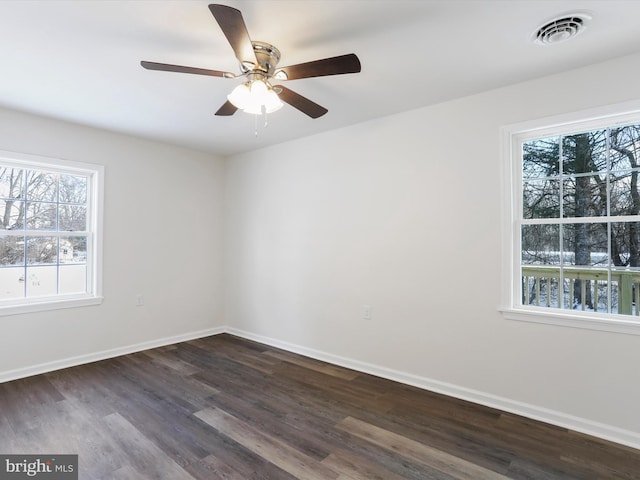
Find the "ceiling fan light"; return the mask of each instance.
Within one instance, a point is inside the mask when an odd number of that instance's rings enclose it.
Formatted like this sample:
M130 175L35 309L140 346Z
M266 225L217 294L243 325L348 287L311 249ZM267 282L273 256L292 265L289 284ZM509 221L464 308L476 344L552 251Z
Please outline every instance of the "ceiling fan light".
M251 100L251 92L249 87L246 83L236 86L234 89L227 97L230 102L239 109L245 109Z
M247 89L249 93L246 98L242 99L244 102L241 108L244 112L257 115L264 113L271 113L281 108L283 104L271 87L261 80L254 80ZM235 104L231 98L228 99L235 105Z
M276 111L282 108L283 104L276 93L271 89L269 89L265 98L264 105L267 113L271 113Z
M268 92L268 88L265 82L261 80L253 80L250 86L251 96L257 98L262 98Z

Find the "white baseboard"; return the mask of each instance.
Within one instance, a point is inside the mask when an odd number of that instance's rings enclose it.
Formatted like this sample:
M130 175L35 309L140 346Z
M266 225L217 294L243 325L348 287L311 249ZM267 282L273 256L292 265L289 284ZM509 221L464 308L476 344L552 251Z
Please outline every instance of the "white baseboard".
M624 445L640 450L640 433L597 422L583 418L502 397L440 381L418 376L352 359L297 345L275 339L228 327L227 333L302 355L365 373L468 401L565 428Z
M213 335L224 333L227 329L224 327L214 327L216 328L207 329L149 341L88 354L45 363L18 369L0 372L0 383L71 367L116 357L141 351L177 343Z

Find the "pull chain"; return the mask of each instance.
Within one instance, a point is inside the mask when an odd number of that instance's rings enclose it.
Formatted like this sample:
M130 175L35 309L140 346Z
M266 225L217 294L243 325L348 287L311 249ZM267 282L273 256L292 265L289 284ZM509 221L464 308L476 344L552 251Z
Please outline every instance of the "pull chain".
M257 139L258 135L258 115L255 115L254 122L254 126L255 136Z
M262 105L262 115L264 118L264 123L263 128L267 128L268 126L268 114L264 105ZM258 137L258 119L259 115L254 115L254 133L255 137Z

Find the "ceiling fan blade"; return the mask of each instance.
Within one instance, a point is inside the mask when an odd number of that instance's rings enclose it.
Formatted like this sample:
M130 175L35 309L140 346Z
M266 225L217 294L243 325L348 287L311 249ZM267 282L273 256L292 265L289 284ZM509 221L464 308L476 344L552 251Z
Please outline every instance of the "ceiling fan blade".
M284 72L287 80L299 79L304 78L353 73L357 73L361 71L361 65L359 59L354 53L344 55L303 63L281 68L277 70L274 76L279 79L278 73Z
M233 73L214 70L168 64L153 62L141 61L141 66L147 69L152 70L167 71L174 72L195 74L229 78L236 78Z
M257 61L251 40L241 13L239 10L225 5L215 4L210 4L209 8L231 46L237 58L241 64L250 63L251 68Z
M297 109L314 119L326 114L328 110L303 96L283 86L279 85L273 88L281 90L278 96L283 102L287 103Z
M230 116L234 114L238 109L237 107L233 105L230 101L226 101L218 110L215 114L215 115L222 116Z

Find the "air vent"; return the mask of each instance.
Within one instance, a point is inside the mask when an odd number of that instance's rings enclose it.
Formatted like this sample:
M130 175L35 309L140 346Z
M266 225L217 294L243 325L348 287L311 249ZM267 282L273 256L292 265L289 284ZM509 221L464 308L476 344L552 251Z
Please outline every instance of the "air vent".
M543 25L536 31L534 39L536 43L544 45L556 44L571 39L586 29L586 25L591 18L590 16L582 13L576 13L562 16Z

